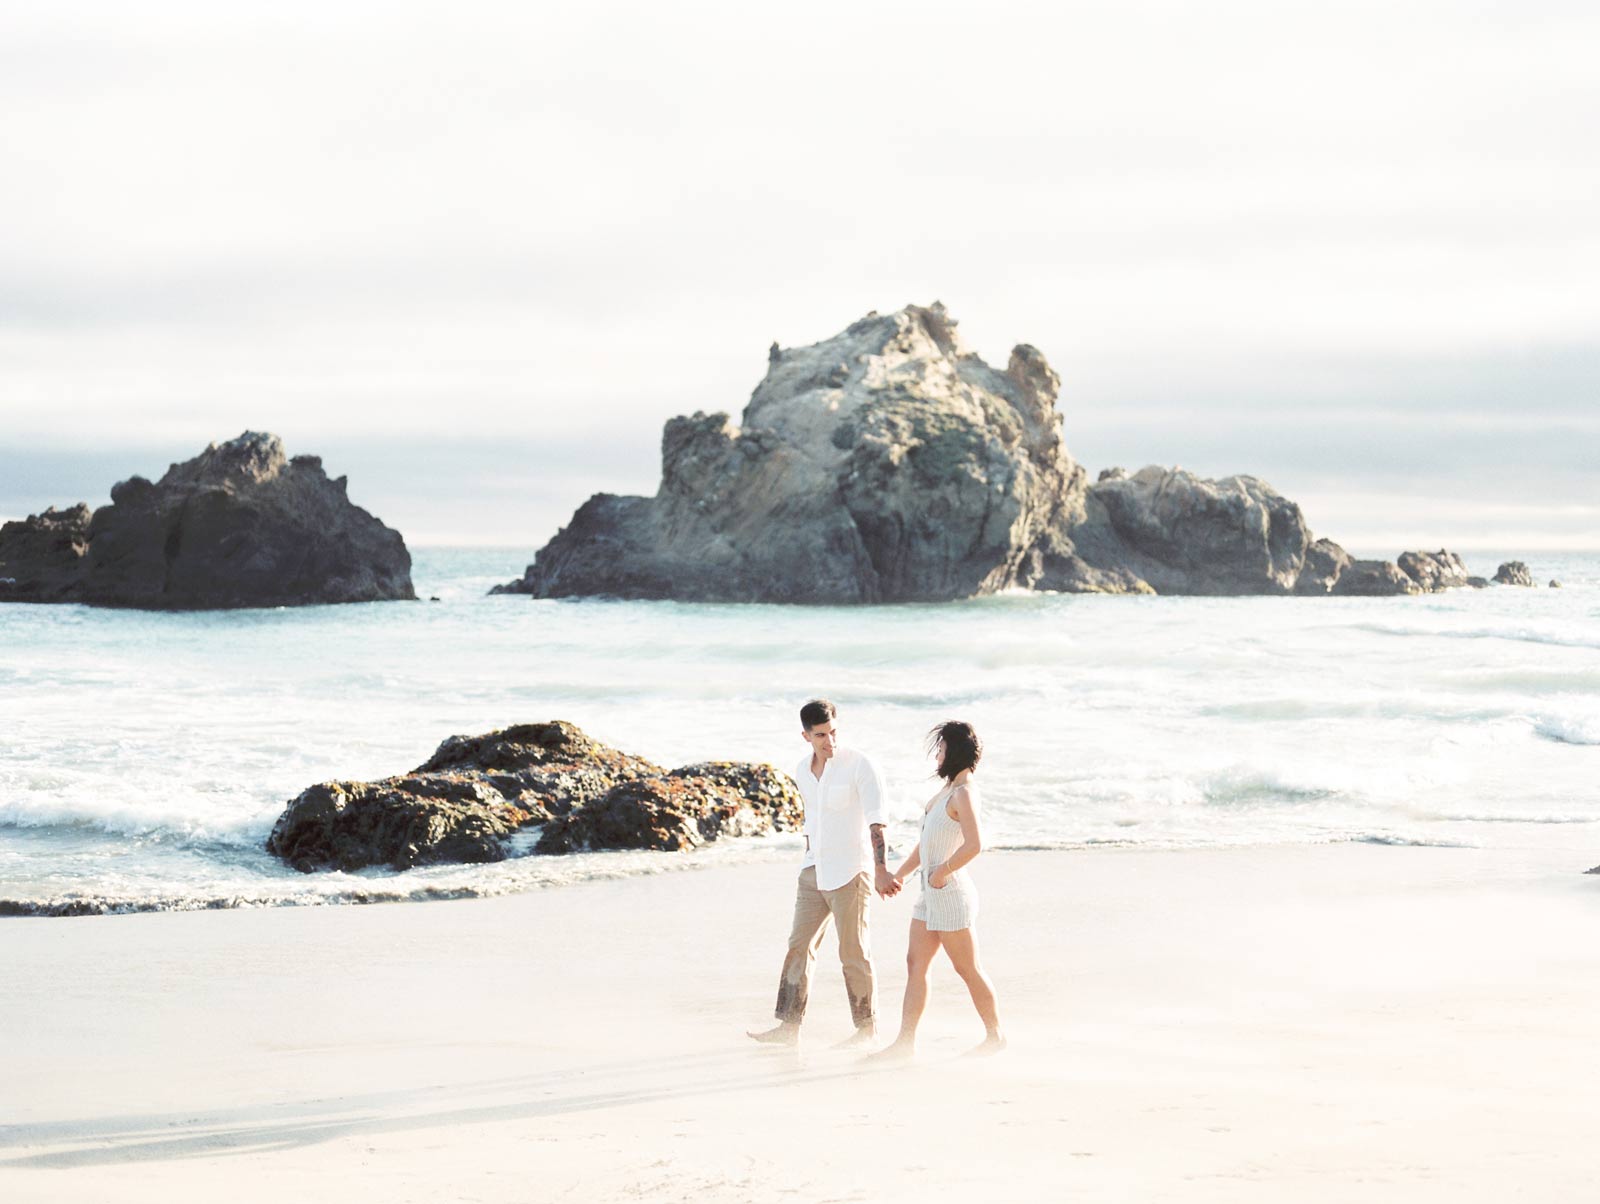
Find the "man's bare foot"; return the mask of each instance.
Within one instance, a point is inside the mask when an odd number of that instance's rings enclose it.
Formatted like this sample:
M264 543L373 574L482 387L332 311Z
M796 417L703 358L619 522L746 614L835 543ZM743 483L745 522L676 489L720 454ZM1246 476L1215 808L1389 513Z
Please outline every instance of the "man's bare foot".
M997 1030L989 1033L983 1042L969 1050L964 1056L971 1057L991 1056L1000 1052L1007 1048L1008 1043L1004 1035Z
M912 1040L898 1039L887 1047L867 1056L863 1061L878 1065L888 1065L910 1061L914 1055L914 1044Z
M784 1022L769 1030L748 1031L747 1035L758 1043L785 1046L794 1046L798 1044L800 1028L798 1024Z
M877 1041L877 1031L875 1025L870 1023L858 1027L852 1035L832 1047L836 1049L847 1049Z

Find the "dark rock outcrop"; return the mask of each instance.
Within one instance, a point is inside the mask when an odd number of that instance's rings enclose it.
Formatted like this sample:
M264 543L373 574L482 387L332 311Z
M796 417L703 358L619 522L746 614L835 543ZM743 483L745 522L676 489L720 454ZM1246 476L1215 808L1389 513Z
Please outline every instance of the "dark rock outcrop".
M1437 552L1405 552L1398 558L1398 567L1420 587L1423 592L1437 592L1447 589L1467 586L1469 582L1469 574L1465 564L1457 554L1441 549Z
M1557 579L1551 579L1548 584L1548 588L1555 589L1562 588L1561 582Z
M91 512L87 505L81 504L62 512L51 507L41 514L0 525L0 601L54 602L70 600L81 579L84 557L88 549Z
M1015 588L1069 592L1212 594L1411 593L1417 584L1398 568L1364 570L1341 591L1337 584L1350 558L1334 543L1314 538L1299 507L1253 476L1207 480L1178 468L1106 469L1093 485L1065 447L1056 403L1060 380L1037 348L1018 344L1001 371L963 347L949 314L938 304L865 317L831 339L803 348L770 348L766 373L736 425L722 412L673 418L663 432L661 484L653 498L594 495L538 554L521 579L495 588L495 593L732 601L848 603L955 599Z
M1535 584L1531 572L1526 564L1520 561L1503 562L1498 568L1492 580L1500 584L1533 588Z
M421 779L398 778L376 783L331 782L314 785L292 800L270 834L267 849L294 868L306 872L322 869L352 871L382 864L398 871L426 864L494 862L505 858L504 842L532 817L515 807L487 782L462 775L437 775Z
M1328 539L1317 539L1308 548L1299 574L1296 579L1295 593L1302 595L1325 595L1331 593L1344 572L1352 564L1352 559L1342 547Z
M793 781L770 766L735 763L705 763L677 769L666 775L634 779L620 784L593 803L554 821L542 832L535 851L542 853L564 853L593 849L648 849L679 852L725 836L748 836L798 828L804 818Z
M1089 563L1106 570L1121 568L1136 575L1157 593L1208 594L1287 594L1295 591L1313 540L1299 507L1253 476L1234 476L1213 482L1178 468L1145 467L1134 474L1101 478L1089 491L1086 518L1070 532L1078 555Z
M155 483L137 475L112 487L110 504L96 510L83 528L84 505L51 521L53 510L0 532L0 577L14 577L19 585L0 591L0 600L77 601L95 605L164 609L208 609L317 604L413 598L409 554L400 535L346 498L346 478L328 479L317 456L287 457L277 435L248 432L236 439L210 447L193 459L173 466Z
M1421 593L1422 588L1393 562L1374 560L1351 560L1334 583L1330 593L1336 596L1389 596Z
M792 780L768 766L722 762L688 766L671 772L594 740L573 725L558 721L520 725L478 736L451 736L416 771L375 782L328 782L311 786L289 803L270 834L266 849L300 871L351 870L379 866L400 870L431 864L494 862L506 858L511 838L524 830L539 829L533 851L548 854L590 849L684 850L724 837L799 829L804 809Z

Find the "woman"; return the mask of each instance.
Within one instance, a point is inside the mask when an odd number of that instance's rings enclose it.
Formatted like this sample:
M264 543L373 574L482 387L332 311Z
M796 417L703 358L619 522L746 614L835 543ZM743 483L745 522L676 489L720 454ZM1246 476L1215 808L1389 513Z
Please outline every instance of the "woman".
M966 985L988 1035L971 1053L995 1053L1007 1045L999 1027L995 994L980 965L974 926L979 898L965 868L980 854L982 846L977 792L972 780L982 753L982 742L969 724L951 720L929 732L928 751L937 758L937 772L946 784L924 810L919 843L895 873L897 883L921 865L923 869L923 891L912 913L907 958L908 974L901 1030L893 1045L873 1056L887 1059L909 1057L913 1052L917 1027L926 1003L928 971L941 947Z

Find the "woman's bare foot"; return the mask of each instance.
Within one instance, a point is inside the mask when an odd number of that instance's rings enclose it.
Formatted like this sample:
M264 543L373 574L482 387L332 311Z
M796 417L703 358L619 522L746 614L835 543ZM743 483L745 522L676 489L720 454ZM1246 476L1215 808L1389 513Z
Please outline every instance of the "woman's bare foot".
M1008 1042L1004 1035L997 1029L988 1033L984 1040L978 1045L969 1050L964 1056L973 1057L991 1056L1000 1052L1007 1048Z
M914 1041L903 1038L899 1038L883 1049L867 1056L863 1061L880 1065L884 1065L910 1061L914 1055Z
M798 1045L800 1028L798 1024L790 1022L783 1022L771 1030L747 1031L748 1036L759 1043L786 1046Z

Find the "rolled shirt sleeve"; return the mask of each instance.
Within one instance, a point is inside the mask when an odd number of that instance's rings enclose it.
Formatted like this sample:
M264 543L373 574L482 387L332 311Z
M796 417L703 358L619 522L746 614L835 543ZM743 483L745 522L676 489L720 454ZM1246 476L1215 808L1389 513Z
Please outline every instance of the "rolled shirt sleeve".
M792 776L802 799L803 809L802 831L805 838L802 867L815 865L819 843L817 830L820 810L820 806L815 799L816 780L809 775L810 758L809 753L796 768Z
M856 774L856 787L866 823L869 828L873 825L886 824L885 807L885 791L881 775L875 763L869 757L861 756Z

